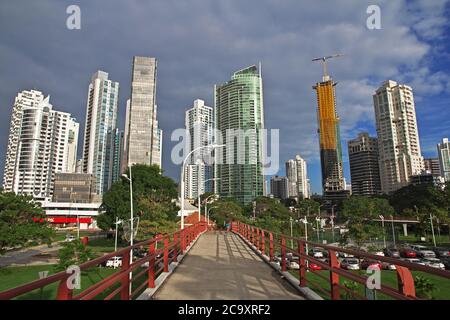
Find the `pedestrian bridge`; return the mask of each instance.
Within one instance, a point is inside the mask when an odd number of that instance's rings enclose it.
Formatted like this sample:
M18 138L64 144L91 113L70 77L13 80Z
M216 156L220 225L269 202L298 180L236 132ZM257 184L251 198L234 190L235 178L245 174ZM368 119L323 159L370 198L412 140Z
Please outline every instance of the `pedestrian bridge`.
M36 290L41 290L47 286L57 285L55 299L66 300L114 299L165 300L268 300L340 299L343 297L355 299L369 299L370 295L365 294L369 276L342 268L336 256L344 253L371 262L369 265L394 264L398 280L396 288L384 284L374 289L383 297L409 300L416 299L414 281L410 271L415 270L442 277L446 280L450 279L450 272L386 257L376 256L366 252L357 251L310 242L300 238L293 238L234 221L230 232L213 230L202 221L175 232L155 237L87 262L78 267L82 271L92 270L114 257L122 257L122 264L120 268L110 271L100 282L77 288L74 271L62 272L50 276L0 293L0 299L11 299L20 298ZM319 259L307 254L309 248L320 247L327 258ZM351 281L359 288L345 286L344 280ZM288 270L288 261L297 261L292 265L294 270ZM276 255L281 261L276 263Z

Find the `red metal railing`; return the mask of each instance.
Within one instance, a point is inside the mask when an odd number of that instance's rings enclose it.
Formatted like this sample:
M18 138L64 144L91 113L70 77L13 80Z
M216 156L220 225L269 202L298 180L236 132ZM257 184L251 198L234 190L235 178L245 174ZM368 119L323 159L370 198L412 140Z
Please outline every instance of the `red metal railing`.
M238 234L257 249L260 253L269 257L270 261L274 261L275 253L279 252L281 256L280 268L282 272L287 271L287 260L288 254L298 258L299 262L298 278L300 287L304 287L311 286L312 289L316 289L326 296L334 300L340 299L343 291L355 298L362 299L368 298L340 283L340 277L344 278L357 283L365 287L367 282L368 277L341 268L336 253L343 253L367 260L372 263L380 263L384 262L395 266L397 274L397 288L381 284L381 288L376 290L387 296L395 299L412 300L418 299L415 292L414 281L411 271L421 271L427 274L441 277L447 280L450 280L450 272L393 258L375 255L370 253L306 241L300 238L295 238L276 233L253 226L239 222L233 222L232 227L232 231ZM309 255L306 249L308 246L316 248L320 248L327 253L328 257L325 262ZM328 289L312 281L307 279L307 272L311 272L320 279L325 280L329 287ZM310 263L321 268L319 269L330 272L328 276L311 268ZM290 247L285 244L287 240L294 242L294 247Z
M168 272L170 263L176 261L179 255L185 253L186 250L201 233L205 232L207 227L205 222L199 222L176 232L172 234L165 234L136 244L87 262L79 266L80 270L84 271L102 264L114 257L122 257L122 265L118 271L89 287L78 294L74 295L74 290L67 285L71 273L60 272L43 279L38 280L0 293L0 300L12 299L35 290L43 288L54 283L58 283L56 299L61 300L88 300L96 298L100 295L103 300L109 300L119 296L121 300L129 300L135 298L146 288L155 288L155 279L163 272ZM130 264L131 249L145 251L144 256L134 261ZM143 268L138 272L133 272L139 267ZM130 281L130 273L133 271L132 279Z

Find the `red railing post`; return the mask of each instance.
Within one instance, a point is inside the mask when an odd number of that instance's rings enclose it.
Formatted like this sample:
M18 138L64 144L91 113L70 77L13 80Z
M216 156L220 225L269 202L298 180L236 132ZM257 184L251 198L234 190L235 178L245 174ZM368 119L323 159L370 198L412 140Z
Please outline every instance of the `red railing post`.
M61 280L58 287L56 299L59 300L70 300L72 299L73 289L69 289L68 282L67 284L68 277Z
M260 232L259 228L256 228L256 237L255 246L257 250L260 250Z
M281 250L282 260L281 264L282 268L282 271L286 271L286 241L284 236L282 236L281 239Z
M298 241L298 249L300 266L299 271L299 284L301 287L305 287L306 285L307 280L306 277L306 260L304 256L305 254L305 247L303 241L299 240Z
M149 250L148 254L150 257L149 261L148 274L148 288L154 288L155 286L155 242L151 242L149 246Z
M180 248L181 254L184 254L185 250L185 233L184 229L181 229L180 232Z
M168 258L169 248L169 235L166 235L164 239L164 272L168 272L168 264L169 256Z
M339 280L339 275L331 270L330 271L331 300L338 300L340 299ZM329 264L331 268L339 268L339 263L336 256L335 251L331 250L328 251L329 260Z
M415 287L414 280L410 271L408 268L396 265L397 278L398 282L398 288L401 293L406 296L411 297L416 297Z
M174 232L173 241L173 251L174 261L177 262L178 252L178 241L179 235L178 237L178 232L176 232L175 234Z
M270 231L269 236L269 250L270 260L272 260L274 256L274 246L273 239L273 235Z
M250 243L251 241L251 228L248 224L247 226L247 239Z
M122 287L120 295L121 296L121 300L130 300L130 289L129 291L130 285L130 276L128 272L127 271L122 278L121 283ZM131 248L123 254L122 259L122 263L121 270L124 271L129 269L130 263L130 252Z
M263 230L261 230L261 250L262 254L265 254L265 235Z

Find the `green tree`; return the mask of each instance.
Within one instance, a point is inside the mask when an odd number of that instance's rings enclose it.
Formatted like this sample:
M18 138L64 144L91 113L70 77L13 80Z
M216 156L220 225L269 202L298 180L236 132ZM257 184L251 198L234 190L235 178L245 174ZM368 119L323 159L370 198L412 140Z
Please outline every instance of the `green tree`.
M143 239L148 235L152 235L163 231L160 230L172 230L176 224L178 209L174 201L177 197L177 191L175 182L171 179L162 175L158 166L134 165L132 168L133 192L134 214L140 217L140 223L137 238ZM103 195L103 202L102 207L105 212L98 217L98 226L104 230L109 230L114 227L115 218L126 220L130 220L130 186L128 180L124 178L113 184L110 190ZM129 169L127 174L129 177Z
M390 202L395 209L397 213L407 216L418 217L419 223L416 227L416 234L418 237L425 236L427 232L431 232L430 215L439 219L441 223L447 223L449 220L448 215L450 204L450 188L448 183L444 190L436 187L431 184L422 184L418 185L409 185L395 192L390 198Z
M86 246L78 239L69 242L65 242L61 245L64 247L60 249L58 253L58 264L54 268L56 272L66 270L69 266L76 265L78 266L85 262L86 262L94 257L92 253L91 249Z
M45 221L45 213L38 203L34 202L31 196L22 196L7 192L0 191L0 254L4 253L5 249L9 247L20 246L25 246L32 242L44 242L50 244L53 236L54 232ZM32 219L38 219L42 222L36 222Z
M299 201L296 207L298 208L298 211L301 216L305 216L306 215L309 213L310 215L317 214L317 213L319 209L320 203L314 200L310 199L304 199L300 201Z
M242 207L236 200L229 198L221 199L216 201L211 205L210 214L211 220L215 221L218 227L223 227L226 222L231 221L248 221L244 215L244 211Z
M360 247L364 242L370 239L379 237L383 232L379 222L371 221L374 219L379 219L379 215L388 216L394 214L394 210L386 199L378 198L372 198L360 196L353 196L343 201L343 208L340 214L346 221L349 230L343 238L344 243L352 240Z

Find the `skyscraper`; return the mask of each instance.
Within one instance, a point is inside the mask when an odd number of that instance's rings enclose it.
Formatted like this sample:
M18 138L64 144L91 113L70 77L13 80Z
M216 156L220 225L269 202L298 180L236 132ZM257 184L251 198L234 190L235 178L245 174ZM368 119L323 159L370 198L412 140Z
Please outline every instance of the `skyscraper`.
M441 176L445 179L446 183L450 181L450 143L448 138L444 138L441 143L438 144L437 147L439 158Z
M251 66L234 73L230 81L215 87L215 109L216 127L223 137L222 142L227 147L216 149L216 156L215 177L220 178L216 183L216 190L221 197L232 197L244 204L248 204L256 198L264 194L263 153L263 145L262 132L264 124L263 91L261 69L255 66Z
M113 183L119 180L121 176L122 171L122 164L124 149L124 131L120 131L117 127L114 134L114 152L113 156L112 177L112 181Z
M119 83L108 80L108 73L102 71L98 71L92 76L88 91L88 95L86 111L86 120L84 140L83 159L83 172L94 175L96 179L96 192L100 195L109 190L113 180L113 170L114 156L115 138L117 123L117 110L119 87Z
M189 138L189 151L190 151L202 146L206 146L212 144L213 125L213 109L205 104L203 100L197 99L194 103L193 107L186 111L185 116L185 125ZM203 149L198 152L194 153L188 161L188 165L185 170L185 177L186 185L185 195L190 197L197 198L199 193L212 192L211 183L206 184L206 180L211 179L213 175L212 159L210 158L211 150Z
M363 133L359 133L357 138L352 140L348 141L348 151L350 164L351 184L352 193L355 195L371 196L379 194L381 191L381 186L378 161L378 138L370 137L368 133L364 132Z
M272 176L270 180L270 193L276 198L283 200L287 199L289 197L288 188L288 177Z
M161 147L162 133L158 128L156 105L156 86L157 64L156 58L134 56L133 63L131 93L129 112L129 120L126 126L128 126L125 130L128 134L126 139L127 143L127 150L128 164L145 164L150 165L154 164L161 167Z
M300 155L296 155L296 159L291 159L286 162L286 175L288 179L288 183L289 197L293 198L297 198L298 200L305 199L310 197L309 188L309 180L307 177L307 167L306 162Z
M35 199L42 200L52 196L54 177L56 173L65 172L71 172L75 169L78 139L79 123L68 113L53 110L49 96L45 97L42 92L35 90L26 90L19 93L15 99L11 119L4 174L3 187L5 191L34 196Z
M320 147L320 151L322 175L322 182L324 198L338 198L346 196L343 169L342 154L340 136L340 128L339 126L340 120L337 114L336 105L335 88L336 84L326 72L326 68L324 68L324 75L321 82L316 83L312 88L316 90L318 109L317 107L318 128Z
M440 163L438 158L427 158L425 159L424 160L424 166L425 174L429 174L428 173L436 177L439 176L441 176Z
M410 176L421 174L424 168L423 159L421 152L417 125L413 92L411 87L390 80L383 83L373 96L376 119L376 123L379 149L379 163L381 183L381 188L383 193L391 193L409 184Z

